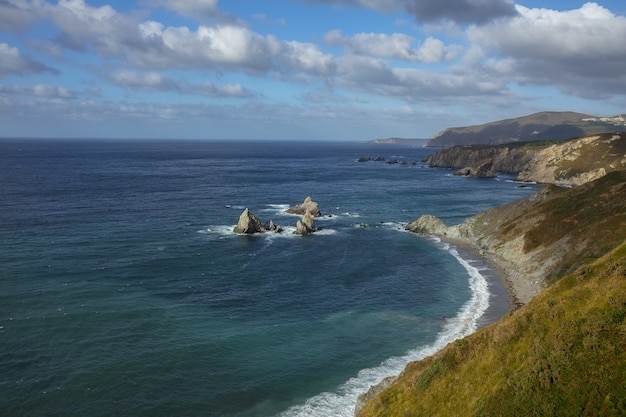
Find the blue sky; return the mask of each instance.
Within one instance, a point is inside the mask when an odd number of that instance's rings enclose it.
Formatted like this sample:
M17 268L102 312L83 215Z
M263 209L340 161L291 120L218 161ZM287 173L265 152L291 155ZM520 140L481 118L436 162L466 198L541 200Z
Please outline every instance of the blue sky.
M600 117L626 113L626 3L621 0L592 2L574 1L452 0L129 0L0 0L0 137L55 137L331 140L363 140L388 137L430 137L446 127L476 124L543 111L576 111Z

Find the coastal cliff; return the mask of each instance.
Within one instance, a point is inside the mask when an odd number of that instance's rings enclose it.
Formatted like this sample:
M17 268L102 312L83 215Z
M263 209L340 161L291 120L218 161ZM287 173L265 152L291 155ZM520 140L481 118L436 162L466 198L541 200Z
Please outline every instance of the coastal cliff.
M600 134L566 141L552 142L532 142L523 144L491 146L481 145L461 146L440 150L428 156L424 162L431 167L461 169L491 160L494 171L518 175L517 180L522 181L571 186L580 185L599 178L608 173L626 169L626 132Z
M386 416L465 416L488 415L508 416L531 415L537 416L626 415L626 154L624 134L604 134L556 145L507 147L489 151L495 163L499 154L503 161L525 160L519 167L520 177L549 184L539 192L506 205L490 209L449 228L434 216L424 215L406 227L411 231L469 244L480 250L487 260L505 270L504 278L511 292L517 295L517 307L500 321L453 343L434 355L408 365L401 375L364 395L356 410L357 417ZM486 155L463 146L449 159L464 164ZM463 149L471 155L462 156Z

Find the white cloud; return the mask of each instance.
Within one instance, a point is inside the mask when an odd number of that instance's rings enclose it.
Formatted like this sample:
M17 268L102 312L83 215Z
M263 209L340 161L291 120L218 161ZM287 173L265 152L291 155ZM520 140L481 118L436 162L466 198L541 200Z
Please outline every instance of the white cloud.
M524 84L547 85L556 85L562 90L572 94L590 97L608 97L617 92L626 92L626 49L623 44L626 37L626 17L615 15L607 9L595 3L586 3L581 8L568 11L560 11L544 9L531 9L517 5L519 16L506 21L500 21L481 27L473 27L468 30L468 36L471 41L488 51L490 55L498 55L505 62L499 63L492 59L491 68L501 68L501 75Z
M392 58L409 62L438 63L444 61L450 61L457 57L463 49L458 45L446 46L441 40L430 37L426 38L418 48L413 47L418 41L409 35L398 33L389 34L379 33L359 33L349 37L344 36L339 30L334 30L327 33L324 38L327 43L335 45L343 45L348 53L381 58Z
M0 95L21 95L49 99L71 99L77 96L65 87L57 87L46 84L38 84L36 85L20 85L4 86L0 85Z
M21 30L26 28L31 24L35 17L31 4L25 0L0 0L0 30L13 31Z
M155 72L140 73L126 70L122 70L112 74L109 78L112 83L118 86L147 91L166 91L192 95L199 95L212 97L233 98L244 98L254 96L251 92L243 87L239 84L227 84L218 86L210 82L205 82L198 84L192 84L185 81L178 81Z
M219 11L217 6L218 0L154 0L146 2L146 3L153 6L166 8L174 11L181 15L192 17L200 15L201 16L210 16L215 14Z
M45 72L57 73L57 71L37 61L33 60L28 57L22 56L17 48L12 47L5 43L0 43L0 78L9 75L24 75Z
M505 82L498 78L492 78L489 74L478 71L441 72L411 68L393 68L383 60L359 56L347 56L340 60L339 70L341 77L336 83L356 91L399 99L411 103L448 103L460 100L464 97L478 98L492 96L497 97L507 93Z

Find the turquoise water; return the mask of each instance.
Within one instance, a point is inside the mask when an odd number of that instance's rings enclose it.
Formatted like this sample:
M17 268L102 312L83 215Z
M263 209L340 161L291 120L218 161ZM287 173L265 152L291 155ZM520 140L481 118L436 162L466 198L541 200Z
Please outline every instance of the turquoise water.
M28 416L173 416L352 416L356 396L385 376L398 373L409 360L420 359L479 326L489 304L507 305L502 291L484 279L493 273L478 261L454 248L404 232L404 225L424 213L433 213L452 225L470 215L530 193L506 179L474 180L450 176L450 171L425 168L420 161L431 150L359 143L327 143L140 141L15 140L0 140L0 263L0 390L0 414ZM301 202L308 195L318 202L324 217L314 220L321 230L310 236L292 235L297 216L284 214L284 208ZM231 231L245 206L263 220L271 220L285 228L284 234L238 236ZM358 163L361 155L396 157L415 164Z

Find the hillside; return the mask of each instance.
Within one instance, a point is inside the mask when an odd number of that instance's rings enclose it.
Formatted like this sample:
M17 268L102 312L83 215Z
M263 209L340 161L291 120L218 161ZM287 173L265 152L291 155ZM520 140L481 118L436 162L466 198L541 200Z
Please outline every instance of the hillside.
M539 192L506 205L488 210L449 228L432 216L422 216L406 228L415 232L439 235L446 239L456 239L475 245L491 261L504 266L510 274L503 278L517 291L516 285L530 287L534 292L521 306L498 322L450 345L435 355L408 365L402 374L369 392L364 407L356 412L358 417L391 416L626 416L626 170L622 167L578 186L564 187L549 185ZM624 138L607 141L615 135L601 136L604 140L588 148L581 146L567 158L554 160L554 165L565 169L563 165L595 167L610 155L626 159L626 152L620 147L621 155L598 148L623 145Z
M436 134L426 145L430 147L448 147L460 145L487 144L491 145L542 140L562 140L605 132L624 131L626 127L623 116L601 118L574 112L541 112L526 116L498 121L474 126L448 128Z
M369 402L356 416L360 417L381 416L561 416L626 416L626 243L622 243L613 251L566 276L532 300L526 307L508 315L499 322L451 344L435 355L408 365L396 383Z
M481 145L461 146L440 150L428 156L425 161L429 166L435 167L461 169L490 161L495 171L505 173L518 174L517 180L564 185L579 185L602 176L607 173L626 169L626 132L600 134L566 141L550 142L546 141L504 145Z
M426 145L430 139L410 138L406 138L390 137L392 138L377 139L373 139L368 141L369 143L384 144L393 144L406 145L417 146L421 147Z

